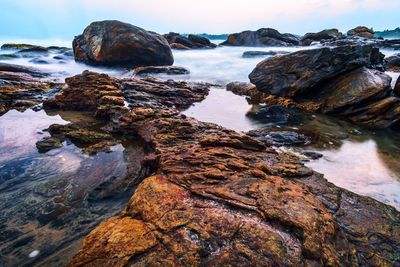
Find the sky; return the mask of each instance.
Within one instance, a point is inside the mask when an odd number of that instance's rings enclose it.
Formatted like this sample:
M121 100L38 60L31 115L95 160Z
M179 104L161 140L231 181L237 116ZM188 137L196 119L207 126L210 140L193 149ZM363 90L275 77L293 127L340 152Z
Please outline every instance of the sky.
M343 32L360 25L372 27L376 30L393 29L400 26L400 21L398 17L400 6L400 0L254 0L88 0L0 0L1 13L0 20L0 38L51 39L73 40L73 36L80 34L90 22L99 20L114 19L130 23L143 28L161 33L166 33L171 31L183 33L226 33L239 32L243 30L254 30L264 27L274 28L282 32L288 32L298 34L317 31L328 28L337 28Z

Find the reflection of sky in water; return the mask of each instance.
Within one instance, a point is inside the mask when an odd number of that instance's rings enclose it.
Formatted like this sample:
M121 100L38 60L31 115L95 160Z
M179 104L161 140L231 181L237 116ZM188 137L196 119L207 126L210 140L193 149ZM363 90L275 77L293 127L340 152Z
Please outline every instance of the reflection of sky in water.
M356 143L348 141L344 141L342 146L336 150L326 150L321 153L325 156L319 160L310 162L306 165L317 171L324 174L327 179L336 185L360 194L373 197L395 207L400 210L400 180L398 176L390 170L383 160L377 148L375 141L370 140L360 143Z

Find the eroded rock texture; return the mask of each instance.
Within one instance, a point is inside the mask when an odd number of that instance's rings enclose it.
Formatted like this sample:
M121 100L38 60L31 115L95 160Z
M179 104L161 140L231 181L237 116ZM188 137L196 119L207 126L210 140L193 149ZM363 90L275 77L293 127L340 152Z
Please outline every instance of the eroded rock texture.
M163 108L136 107L113 120L109 127L113 132L130 136L139 136L153 148L154 152L147 155L143 161L154 170L153 175L144 179L135 192L124 211L119 215L106 220L87 236L80 251L71 261L70 266L134 266L141 265L186 266L213 265L322 266L399 265L400 251L400 214L392 208L369 198L361 197L336 187L300 163L297 157L283 153L279 154L262 143L246 135L237 133L212 124L203 123L180 114L169 102L164 102Z

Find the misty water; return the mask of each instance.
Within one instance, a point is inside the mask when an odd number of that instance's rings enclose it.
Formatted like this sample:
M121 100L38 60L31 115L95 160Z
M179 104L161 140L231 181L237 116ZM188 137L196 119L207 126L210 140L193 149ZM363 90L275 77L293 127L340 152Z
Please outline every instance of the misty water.
M202 103L196 103L183 113L203 121L215 123L239 131L245 131L265 127L276 129L299 129L304 128L318 130L322 136L328 136L336 140L335 142L327 141L323 138L305 149L321 152L324 156L320 159L308 162L307 165L324 174L327 179L337 185L363 195L370 196L400 209L400 174L398 154L400 149L400 134L388 130L375 132L365 130L339 120L317 115L297 125L276 125L265 120L256 120L246 116L248 111L258 107L248 104L245 98L234 94L225 90L225 84L234 81L248 81L247 77L256 64L266 57L243 58L242 54L246 51L275 51L292 52L303 49L311 49L316 47L299 48L295 47L269 47L265 48L237 47L219 47L215 49L202 50L174 51L175 65L184 67L190 70L190 74L178 76L158 76L164 78L209 82L215 84L207 98ZM32 58L20 58L0 61L10 63L30 66L54 73L50 78L61 82L66 77L78 74L87 69L99 72L103 72L116 77L130 77L132 70L123 69L91 67L81 63L76 63L71 56L62 60L53 58L57 55L50 53L40 57L47 64L39 64L32 62ZM0 169L4 165L4 161L12 157L17 158L21 156L18 148L14 152L8 146L12 143L3 137L0 147ZM37 123L34 118L29 122L29 117L21 114L13 121L3 119L1 129L6 134L20 123ZM17 135L18 142L27 142L37 134L29 131L21 137ZM387 73L393 77L393 83L400 74L392 72ZM346 139L335 138L337 133L345 133ZM385 49L384 53L389 56L397 52ZM8 113L2 117L13 116ZM1 54L8 52L2 49ZM292 153L297 153L296 148Z

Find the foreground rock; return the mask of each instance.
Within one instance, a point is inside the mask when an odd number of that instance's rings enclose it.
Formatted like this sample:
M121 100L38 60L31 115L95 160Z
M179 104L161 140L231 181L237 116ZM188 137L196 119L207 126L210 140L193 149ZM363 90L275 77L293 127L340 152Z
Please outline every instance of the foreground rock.
M135 69L132 75L135 76L146 76L154 74L178 75L185 75L190 73L191 72L187 69L183 67L173 66L148 66L146 67L141 67L135 68Z
M400 77L399 77L396 82L394 89L394 92L396 96L400 97Z
M371 29L367 27L363 26L359 26L355 28L348 31L347 34L349 36L355 36L362 37L367 39L371 39L374 38L374 31Z
M368 198L356 195L331 185L320 175L302 165L296 156L277 152L245 134L240 134L212 124L204 123L182 115L174 108L175 104L163 97L157 98L160 92L167 92L181 84L171 81L168 87L157 88L161 82L135 79L131 90L148 93L141 103L138 93L134 98L125 98L133 108L123 113L116 112L106 128L118 135L139 138L152 147L152 152L141 161L153 174L142 181L134 193L126 208L118 215L103 222L85 238L81 249L71 262L69 266L87 266L160 265L166 266L207 265L331 265L336 266L397 265L400 257L399 213L390 207ZM84 74L70 80L80 80L80 86L71 87L80 95L80 87L105 87L114 83L114 79L104 76L95 84L89 79L83 79ZM81 101L76 98L59 98L60 106L80 107ZM198 98L199 90L187 85L186 93L188 102ZM129 80L120 80L119 87L125 87ZM91 99L98 98L94 90L87 90L95 95ZM126 93L129 89L120 89ZM142 89L137 87L142 82Z
M305 50L278 57L269 58L259 63L253 71L249 75L250 81L257 86L258 90L280 96L298 97L310 92L327 80L340 74L363 66L372 67L381 66L383 63L383 54L379 53L379 49L367 45L365 46L347 46L331 48L327 47L309 50Z
M196 35L190 34L186 37L177 33L171 32L169 33L164 35L171 47L171 48L176 49L184 50L191 49L200 49L215 48L216 46L215 44L211 43L212 42L208 39L204 37Z
M220 44L222 45L229 46L290 46L299 45L300 37L290 34L280 34L277 30L269 28L263 28L256 31L244 31L240 33L235 33L229 35L227 40Z
M76 61L81 61L93 65L118 66L127 66L131 67L153 65L157 66L162 65L173 65L173 58L171 50L166 39L160 35L129 24L116 21L100 21L91 23L84 31L83 34L75 37L73 43L74 56Z

